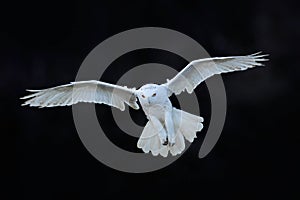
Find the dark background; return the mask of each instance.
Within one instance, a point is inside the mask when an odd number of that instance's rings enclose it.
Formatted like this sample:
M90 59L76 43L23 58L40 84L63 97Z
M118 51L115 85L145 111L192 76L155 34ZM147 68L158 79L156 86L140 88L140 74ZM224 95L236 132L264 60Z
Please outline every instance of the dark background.
M212 199L219 198L265 198L278 197L288 199L299 196L299 145L300 139L298 126L299 100L299 37L300 29L299 7L296 1L276 1L258 0L236 1L162 1L78 1L48 1L30 2L30 1L2 3L0 7L1 32L0 39L1 143L1 180L3 184L1 195L5 195L7 199L62 199L155 198L173 199L182 195L186 198ZM107 38L122 31L143 26L155 26L173 29L188 35L197 41L213 56L243 55L260 51L270 54L270 60L264 68L257 68L239 73L227 74L223 76L227 94L228 110L225 125L220 139L210 154L202 160L197 157L206 129L198 134L198 138L180 159L168 167L155 172L143 174L128 174L110 169L93 158L82 144L77 134L72 118L71 107L43 109L38 109L19 106L23 102L18 98L26 94L25 89L37 89L55 86L73 81L82 61L93 48ZM143 50L124 55L113 63L101 79L114 83L123 72L121 66L130 66L155 61L170 65L177 69L181 68L187 63L177 56L166 52L151 50ZM97 105L97 112L109 131L111 140L123 148L136 151L136 140L127 136L114 126L108 106ZM203 117L209 119L210 115L210 102L207 87L203 84L196 89ZM138 112L130 111L137 123L145 123L145 117ZM205 128L210 123L205 120Z

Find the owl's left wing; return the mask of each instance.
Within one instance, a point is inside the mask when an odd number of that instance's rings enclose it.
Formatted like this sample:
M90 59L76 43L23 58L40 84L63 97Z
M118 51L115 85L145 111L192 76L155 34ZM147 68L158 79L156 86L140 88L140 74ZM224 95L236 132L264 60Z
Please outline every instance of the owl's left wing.
M169 80L164 84L169 90L169 96L173 93L177 95L185 90L189 93L192 93L195 88L202 82L213 75L218 74L236 71L243 70L257 66L264 66L260 61L266 61L269 59L263 58L268 55L261 55L260 52L253 54L245 56L222 57L208 58L203 59L195 60L191 62L173 78Z

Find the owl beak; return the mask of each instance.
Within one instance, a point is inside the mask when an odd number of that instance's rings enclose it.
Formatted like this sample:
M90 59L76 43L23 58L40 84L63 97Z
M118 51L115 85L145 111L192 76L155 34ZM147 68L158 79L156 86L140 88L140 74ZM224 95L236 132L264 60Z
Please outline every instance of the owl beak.
M149 105L150 103L150 99L148 97L147 101Z

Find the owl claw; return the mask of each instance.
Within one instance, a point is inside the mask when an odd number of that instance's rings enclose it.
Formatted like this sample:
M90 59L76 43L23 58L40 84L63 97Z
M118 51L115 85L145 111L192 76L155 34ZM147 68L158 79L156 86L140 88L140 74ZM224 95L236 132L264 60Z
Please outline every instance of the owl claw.
M172 135L168 137L169 139L169 146L172 146L170 147L174 146L175 142L175 136Z
M169 142L169 146L172 147L175 145L175 142L171 142L173 143Z
M162 141L162 145L166 146L167 144L168 146L169 141L168 143L168 138L166 138L166 139L163 143Z
M170 137L169 144L170 147L173 147L175 144L175 137Z
M168 140L166 132L162 129L162 130L159 131L159 134L158 134L162 145L167 145L168 144Z

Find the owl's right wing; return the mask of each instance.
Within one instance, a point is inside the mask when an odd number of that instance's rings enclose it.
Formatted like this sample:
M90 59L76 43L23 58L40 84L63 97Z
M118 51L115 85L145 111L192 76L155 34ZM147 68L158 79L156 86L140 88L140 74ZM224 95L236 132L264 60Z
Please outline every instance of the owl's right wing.
M202 82L213 75L218 74L236 71L245 70L249 68L252 68L256 66L262 66L261 61L268 61L264 57L268 55L260 55L260 53L250 54L252 55L243 56L221 57L210 58L206 58L192 61L172 79L167 81L164 85L169 89L169 96L173 93L177 95L185 90L189 93L192 93L195 88Z
M129 88L116 85L94 80L89 81L84 81L72 82L69 84L59 86L41 90L26 90L34 93L21 98L22 99L28 99L23 105L27 105L37 107L46 107L63 106L67 106L75 104L79 102L83 102L105 104L118 108L123 111L125 108L124 102L130 106L135 109L140 109L137 103L136 92L136 88Z

